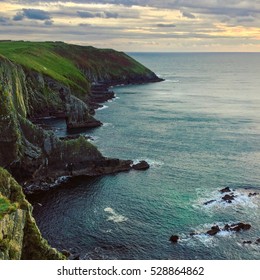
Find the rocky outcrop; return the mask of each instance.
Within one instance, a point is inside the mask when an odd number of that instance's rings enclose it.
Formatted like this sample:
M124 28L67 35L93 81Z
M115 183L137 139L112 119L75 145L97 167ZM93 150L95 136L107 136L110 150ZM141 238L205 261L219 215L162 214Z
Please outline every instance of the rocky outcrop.
M143 160L141 161L136 164L135 164L132 166L134 170L145 170L149 169L150 165L145 161Z
M0 167L0 260L36 259L65 259L65 257L56 250L50 247L45 239L43 239L32 215L32 207L25 198L21 188L8 172Z

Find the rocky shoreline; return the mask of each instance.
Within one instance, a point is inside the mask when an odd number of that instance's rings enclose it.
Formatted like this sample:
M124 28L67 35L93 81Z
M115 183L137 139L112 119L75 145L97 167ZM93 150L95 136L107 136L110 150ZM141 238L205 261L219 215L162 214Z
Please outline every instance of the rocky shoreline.
M83 135L69 136L59 139L50 127L39 124L40 118L65 118L68 132L81 128L85 129L98 127L103 124L94 118L95 110L101 107L103 103L115 97L110 87L117 85L138 84L163 81L156 74L124 53L111 50L100 50L90 47L71 45L60 42L31 43L25 42L9 42L3 50L9 47L27 62L26 66L15 60L14 56L9 57L9 52L0 56L0 167L5 178L15 178L16 182L12 191L16 192L19 188L19 196L23 196L23 192L32 193L38 191L45 191L58 186L65 179L80 176L98 176L133 170L146 170L150 165L142 161L136 165L130 160L104 157L92 143ZM0 218L0 259L17 259L64 258L57 252L52 250L42 238L40 233L31 216L31 205L23 199L18 201L28 204L25 212L18 211L29 217L26 221L24 219L16 220L12 212L16 202L12 200L9 190L9 179L4 181L4 185L0 185L0 196L5 204L10 204L10 213L3 212L4 219L9 219L12 224L2 223ZM13 254L14 248L10 245L17 238L10 233L13 232L12 226L19 229L19 250ZM57 60L51 61L46 66L44 58L54 54ZM41 51L41 63L39 68L39 55L34 53L38 47ZM66 62L66 67L55 67L61 62ZM21 52L21 45L25 48L27 52Z

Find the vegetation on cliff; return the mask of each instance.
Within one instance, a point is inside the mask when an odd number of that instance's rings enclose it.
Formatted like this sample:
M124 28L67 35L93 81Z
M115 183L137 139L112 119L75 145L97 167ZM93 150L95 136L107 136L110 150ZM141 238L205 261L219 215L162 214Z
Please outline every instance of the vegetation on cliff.
M161 81L158 77L148 69L125 54L111 50L99 50L92 47L85 47L67 44L60 42L46 42L40 43L7 41L0 43L0 187L0 259L63 259L62 255L50 247L42 237L33 219L31 205L26 201L22 189L16 181L23 185L23 190L31 191L47 189L61 176L71 176L84 175L89 176L106 174L131 170L133 161L106 158L89 142L83 136L77 139L61 141L51 132L46 131L31 122L37 117L50 116L60 116L66 118L68 128L83 127L94 127L102 124L91 115L93 111L91 96L91 85L95 84L96 88L97 100L106 100L114 95L106 89L110 85Z
M45 239L43 239L32 215L32 207L25 198L22 189L7 171L0 167L0 259L65 259L65 257L56 250L50 247Z
M0 53L15 63L19 64L28 69L38 72L64 84L64 85L69 86L76 95L81 96L90 92L90 87L92 82L111 82L116 81L124 83L138 81L138 79L143 79L143 81L155 80L156 76L153 72L124 53L109 49L99 49L89 46L81 46L68 44L61 42L46 42L6 41L0 43Z

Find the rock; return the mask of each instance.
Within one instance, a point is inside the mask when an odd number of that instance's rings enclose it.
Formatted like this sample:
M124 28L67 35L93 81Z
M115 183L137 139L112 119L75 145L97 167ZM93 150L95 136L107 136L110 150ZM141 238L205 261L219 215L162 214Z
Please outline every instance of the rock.
M224 188L219 191L222 193L231 192L230 188L228 187Z
M77 139L83 135L79 134L76 134L74 135L70 135L59 137L60 140L64 141L73 140ZM86 139L88 139L92 140L94 139L90 136L86 135L82 136Z
M133 165L132 168L135 170L146 170L151 166L145 161L143 160L138 163Z
M234 231L239 232L241 230L248 230L252 227L251 226L250 224L245 224L241 222L240 223L232 224L231 225L229 229L230 231Z
M172 235L169 240L170 241L173 243L177 243L179 239L179 236L175 235Z
M259 195L260 194L255 192L253 193L249 193L248 197L251 197Z
M243 241L243 244L252 244L252 241Z
M216 235L219 231L220 233L220 229L218 225L214 226L212 226L210 230L206 232L208 233L206 234L212 235Z
M64 256L68 258L69 256L70 258L71 253L68 251L64 249L62 250L61 251L61 252Z
M230 194L226 194L223 198L222 196L222 200L226 201L228 203L232 203L232 199L233 201L235 197L233 194L228 195Z
M209 201L208 201L204 203L203 204L203 205L207 205L212 203L216 201L217 200L211 200Z
M258 244L260 244L260 238L258 238L255 243Z

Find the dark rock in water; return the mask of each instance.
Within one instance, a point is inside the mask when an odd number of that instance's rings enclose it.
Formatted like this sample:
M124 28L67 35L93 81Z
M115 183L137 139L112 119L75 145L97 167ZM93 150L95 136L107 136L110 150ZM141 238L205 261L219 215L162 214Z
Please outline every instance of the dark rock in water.
M208 201L204 203L203 204L203 205L207 205L212 203L216 201L217 200L211 200L209 201Z
M219 191L222 193L231 192L230 188L228 187L224 188Z
M252 244L252 241L248 240L250 241L243 241L243 244Z
M170 241L173 243L177 243L179 239L179 236L175 235L172 235L169 240Z
M194 236L198 234L196 232L192 232L191 231L190 236Z
M234 231L239 232L241 230L248 230L252 227L251 226L250 224L246 224L239 222L241 223L231 224L231 226L229 228L230 231Z
M260 244L260 238L258 238L255 243L258 244Z
M223 197L222 198L223 200L229 203L232 203L232 199L233 201L235 197L233 194L228 195L230 194L227 194Z
M255 192L253 193L249 193L248 197L251 197L259 195L260 194Z
M136 170L145 170L149 168L151 166L145 161L141 161L138 163L133 165L132 168Z
M206 234L212 235L216 235L219 231L220 233L220 229L218 225L214 226L212 226L210 230L206 232L208 233Z

